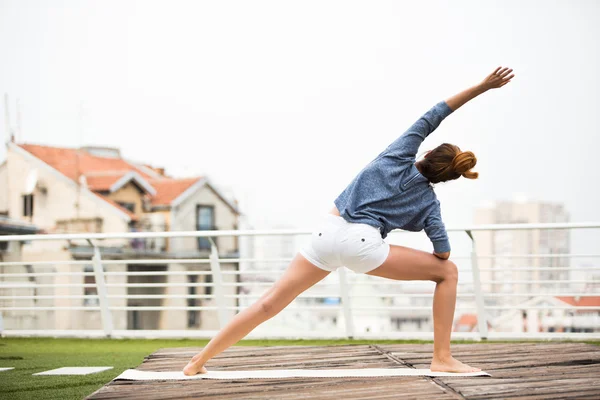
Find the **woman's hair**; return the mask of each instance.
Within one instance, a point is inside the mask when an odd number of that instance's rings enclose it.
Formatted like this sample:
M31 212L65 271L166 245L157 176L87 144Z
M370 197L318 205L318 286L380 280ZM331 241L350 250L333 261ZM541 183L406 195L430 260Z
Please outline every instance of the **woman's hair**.
M477 172L469 171L476 165L477 160L474 154L470 151L462 152L459 147L448 143L444 143L426 154L424 159L419 162L421 173L432 183L443 182L456 179L462 176L469 179L475 179L479 176Z

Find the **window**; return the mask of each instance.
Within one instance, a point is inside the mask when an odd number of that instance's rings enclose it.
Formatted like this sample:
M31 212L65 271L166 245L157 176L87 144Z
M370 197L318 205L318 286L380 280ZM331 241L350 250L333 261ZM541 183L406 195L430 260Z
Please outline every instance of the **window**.
M83 302L84 306L98 306L99 302L97 295L97 286L91 287L84 287L84 296L97 296L95 297L86 297ZM94 285L96 284L95 280L95 276L93 275L94 269L93 271L93 266L85 266L83 271L87 274L84 277L84 284L89 285Z
M195 310L188 310L187 320L187 324L188 328L199 327L199 320L200 315L199 311ZM197 295L197 290L196 286L188 286L188 295L193 296ZM197 298L188 298L187 303L188 307L193 307L197 306ZM197 283L198 279L198 275L188 275L188 283Z
M28 217L33 217L34 198L33 194L29 194L27 195L23 195L23 216Z
M130 314L130 322L129 326L131 326L130 330L131 329L136 330L140 330L141 328L141 324L140 311L138 310L131 310L129 316Z
M118 204L122 207L133 213L135 213L135 205L134 203L124 202L117 202L117 204Z
M215 230L215 225L214 206L210 205L197 205L196 212L196 230ZM198 250L207 250L211 248L210 241L206 238L198 237Z
M208 274L206 275L205 276L205 283L210 284L214 283L213 282L213 278L212 275ZM213 286L205 286L205 294L208 295L212 295L213 291Z

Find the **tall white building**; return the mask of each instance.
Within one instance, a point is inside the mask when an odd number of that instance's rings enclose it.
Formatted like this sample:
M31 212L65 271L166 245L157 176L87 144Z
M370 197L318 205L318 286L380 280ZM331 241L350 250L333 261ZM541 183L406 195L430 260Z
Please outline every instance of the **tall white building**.
M530 257L534 255L553 255L569 253L570 247L569 230L528 230L526 231L506 231L476 232L476 250L478 255L482 281L485 283L484 288L495 292L510 291L510 285L501 281L527 280L542 281L568 279L568 270L535 270L535 268L566 268L569 264L568 257ZM523 198L518 198L512 201L502 201L488 204L477 209L475 215L475 224L559 223L568 222L569 216L562 204L534 201ZM528 290L540 289L540 283L526 283L522 288ZM499 255L505 257L485 258L489 255ZM530 268L534 270L520 271L514 271L523 268Z
M537 295L559 293L568 289L568 283L553 282L569 280L569 257L557 257L557 255L570 253L570 236L568 230L511 230L505 231L477 232L475 236L479 267L481 271L481 278L484 294L530 294L532 297L489 297L485 304L494 305L513 305L522 303ZM509 201L502 201L486 204L475 211L475 224L561 223L569 221L569 215L562 204L530 200L521 196ZM490 313L493 318L499 316L500 312ZM497 257L490 258L491 254Z

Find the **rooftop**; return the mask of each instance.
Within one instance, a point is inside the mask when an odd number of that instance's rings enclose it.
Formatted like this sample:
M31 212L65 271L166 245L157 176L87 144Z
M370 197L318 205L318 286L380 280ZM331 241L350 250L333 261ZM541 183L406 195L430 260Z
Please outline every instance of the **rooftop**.
M191 398L248 399L276 398L281 399L394 399L398 398L441 399L496 399L513 398L544 399L555 398L566 399L597 398L600 394L600 348L594 345L579 343L514 343L510 344L460 344L453 346L453 354L462 361L477 366L490 373L492 377L443 377L439 378L421 377L314 378L213 380L209 379L178 381L112 381L87 399L153 399L176 398L182 393ZM206 368L214 371L282 369L365 369L372 368L427 369L431 360L432 345L428 344L373 344L368 345L248 347L232 347L207 363ZM147 371L181 371L191 357L202 348L164 348L148 356L137 369Z

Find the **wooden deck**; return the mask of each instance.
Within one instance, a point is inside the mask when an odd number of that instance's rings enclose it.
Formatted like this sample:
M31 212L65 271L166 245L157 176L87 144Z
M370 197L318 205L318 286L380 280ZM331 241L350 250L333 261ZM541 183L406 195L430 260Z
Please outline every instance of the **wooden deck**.
M176 381L112 381L87 399L188 399L192 398L213 399L326 399L337 400L368 399L545 399L600 399L600 347L578 343L515 344L466 344L453 346L453 354L461 360L481 368L490 373L493 377L459 378L389 377L373 378L329 378L255 379L229 381L211 380ZM233 347L208 362L207 368L215 370L273 369L398 368L429 368L432 345L374 345L248 347ZM180 370L200 348L172 348L162 349L147 357L137 370L170 371Z

